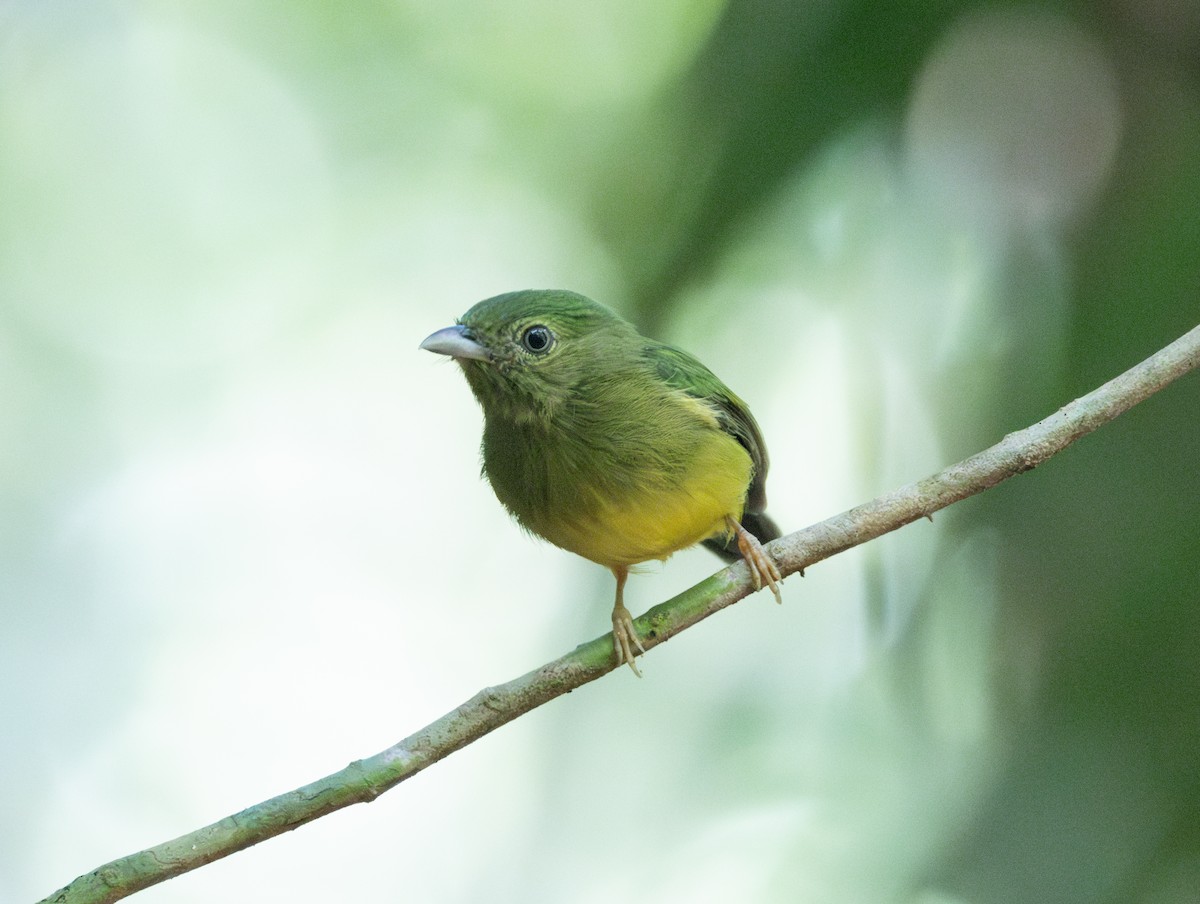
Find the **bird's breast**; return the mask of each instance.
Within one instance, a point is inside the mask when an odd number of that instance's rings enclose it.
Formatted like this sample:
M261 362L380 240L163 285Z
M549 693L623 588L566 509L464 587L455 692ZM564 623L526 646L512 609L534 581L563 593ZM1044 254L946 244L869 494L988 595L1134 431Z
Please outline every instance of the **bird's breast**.
M749 453L711 417L687 407L660 404L650 411L627 410L610 417L564 417L522 422L515 419L487 418L483 446L484 470L499 499L522 526L558 546L610 567L663 558L725 530L725 516L740 518L753 468Z

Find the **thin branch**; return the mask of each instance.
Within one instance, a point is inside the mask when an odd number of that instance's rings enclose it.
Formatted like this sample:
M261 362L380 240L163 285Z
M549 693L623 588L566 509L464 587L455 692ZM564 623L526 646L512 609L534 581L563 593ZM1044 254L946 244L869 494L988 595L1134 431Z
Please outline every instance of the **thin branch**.
M483 691L436 721L393 746L315 782L266 801L176 839L114 861L80 877L38 904L97 904L114 901L285 832L351 804L368 802L448 755L544 703L605 675L616 667L610 635L606 634L523 676ZM1200 325L1147 360L1034 425L1004 438L1000 443L930 477L773 542L768 548L785 576L900 527L1034 467L1200 365ZM752 592L746 565L736 563L635 620L647 650Z

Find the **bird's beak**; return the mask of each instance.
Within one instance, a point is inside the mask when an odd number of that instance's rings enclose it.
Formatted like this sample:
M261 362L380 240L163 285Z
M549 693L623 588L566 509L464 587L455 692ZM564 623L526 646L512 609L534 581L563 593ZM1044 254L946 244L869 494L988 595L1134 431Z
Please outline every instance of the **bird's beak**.
M419 348L458 359L475 359L483 361L491 361L491 356L487 348L470 338L466 326L456 325L436 331L425 339Z

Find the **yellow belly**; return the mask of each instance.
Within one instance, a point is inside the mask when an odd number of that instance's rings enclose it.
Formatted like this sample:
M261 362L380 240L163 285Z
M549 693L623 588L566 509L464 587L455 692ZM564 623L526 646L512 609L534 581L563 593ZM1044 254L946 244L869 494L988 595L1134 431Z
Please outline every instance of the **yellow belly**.
M628 492L617 498L580 498L572 516L554 519L554 525L539 525L536 531L556 545L608 567L627 566L655 559L664 559L709 537L727 532L726 516L740 519L752 473L752 462L747 452L731 437L719 434L719 441L707 442L681 480L669 485L630 487Z

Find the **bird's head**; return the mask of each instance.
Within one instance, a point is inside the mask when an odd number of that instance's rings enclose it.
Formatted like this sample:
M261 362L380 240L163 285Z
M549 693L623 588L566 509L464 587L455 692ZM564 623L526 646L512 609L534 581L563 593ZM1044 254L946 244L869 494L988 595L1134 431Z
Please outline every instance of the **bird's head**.
M433 333L421 343L420 348L452 357L460 364L486 415L499 415L520 421L546 416L567 400L578 400L587 381L593 381L622 364L631 348L636 352L641 339L633 328L609 309L581 295L563 290L524 290L496 296L477 303L453 325Z

